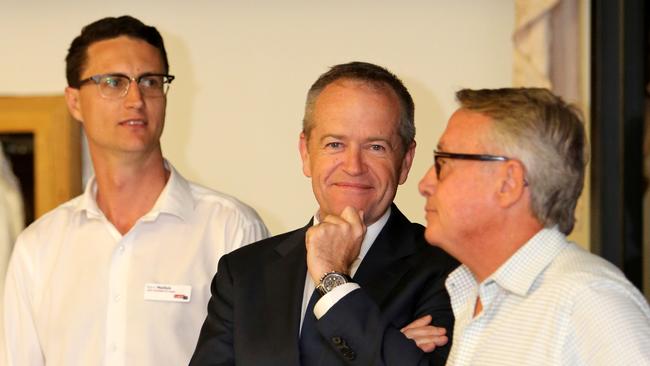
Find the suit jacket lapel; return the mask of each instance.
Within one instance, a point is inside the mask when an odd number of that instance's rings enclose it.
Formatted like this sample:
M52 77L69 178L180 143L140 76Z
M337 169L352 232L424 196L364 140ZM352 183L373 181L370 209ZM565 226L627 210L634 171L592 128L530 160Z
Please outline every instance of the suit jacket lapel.
M413 237L413 232L410 228L411 224L405 216L393 204L389 219L363 260L354 277L355 282L359 283L380 306L385 298L404 274L410 267L407 258L418 250L417 245Z
M261 324L259 328L265 328L268 336L277 354L276 360L284 360L279 364L290 365L299 365L298 339L303 291L306 272L306 251L304 241L306 229L312 225L307 225L276 246L275 250L277 257L266 265L264 272L264 288L266 292L266 303L265 307L267 324Z

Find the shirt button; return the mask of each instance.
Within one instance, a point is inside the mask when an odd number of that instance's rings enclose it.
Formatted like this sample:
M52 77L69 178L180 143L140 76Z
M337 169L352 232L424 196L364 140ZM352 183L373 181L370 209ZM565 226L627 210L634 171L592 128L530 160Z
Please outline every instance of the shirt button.
M121 300L121 296L119 295L115 295L114 297L114 301L117 302L119 302Z
M117 346L114 342L112 345L111 343L110 350L112 352L118 351L117 350Z
M119 248L119 252L122 253L125 251L125 247L124 245L120 245Z

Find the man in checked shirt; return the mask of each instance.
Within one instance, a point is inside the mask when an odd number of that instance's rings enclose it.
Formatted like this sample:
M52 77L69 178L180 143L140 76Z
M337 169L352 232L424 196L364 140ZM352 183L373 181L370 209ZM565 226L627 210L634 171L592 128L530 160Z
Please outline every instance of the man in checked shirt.
M426 198L426 240L439 246L464 264L449 275L446 284L455 317L454 340L447 365L650 365L650 311L644 298L615 266L569 242L566 237L575 225L574 211L583 186L587 153L585 130L579 112L545 89L500 89L495 90L461 90L456 94L460 107L451 117L434 154L435 163L419 184L420 191Z

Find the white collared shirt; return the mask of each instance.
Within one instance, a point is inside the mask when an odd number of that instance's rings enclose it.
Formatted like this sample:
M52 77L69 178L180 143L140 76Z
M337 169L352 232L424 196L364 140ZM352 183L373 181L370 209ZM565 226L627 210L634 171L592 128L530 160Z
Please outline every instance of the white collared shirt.
M96 203L96 181L91 179L84 194L62 205L45 215L25 230L19 237L9 266L5 296L5 316L6 344L11 366L166 365L187 365L195 347L201 326L206 316L211 284L220 256L241 246L268 236L267 229L252 209L233 198L188 182L167 164L172 174L151 211L138 220L131 230L122 236L106 218Z
M387 210L377 221L366 228L366 233L362 242L359 254L357 258L352 264L350 268L350 276L353 277L360 265L363 259L370 249L375 240L387 222L391 212L391 206ZM351 282L337 287L319 299L314 306L314 312L317 319L319 319L337 302L346 295L351 292L361 287L357 283ZM305 282L302 304L300 329L302 329L302 324L307 307L312 294L315 289L315 284L307 271ZM313 217L314 226L319 223L318 214Z
M522 247L491 276L478 285L469 269L463 265L451 273L446 282L455 318L453 342L447 365L650 365L650 310L645 299L614 265L568 241L556 228L541 230ZM478 316L472 317L478 293L484 309Z

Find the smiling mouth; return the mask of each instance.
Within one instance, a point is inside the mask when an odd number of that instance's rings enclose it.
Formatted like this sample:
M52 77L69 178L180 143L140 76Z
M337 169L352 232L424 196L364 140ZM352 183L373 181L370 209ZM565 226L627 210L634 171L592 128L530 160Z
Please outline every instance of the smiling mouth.
M334 185L340 188L356 190L369 190L373 188L372 186L366 184L356 183L343 182L341 183L337 183Z
M424 209L425 213L435 213L438 211L434 208L426 207Z
M147 123L145 121L141 120L129 120L121 122L120 121L119 125L126 126L145 126Z

